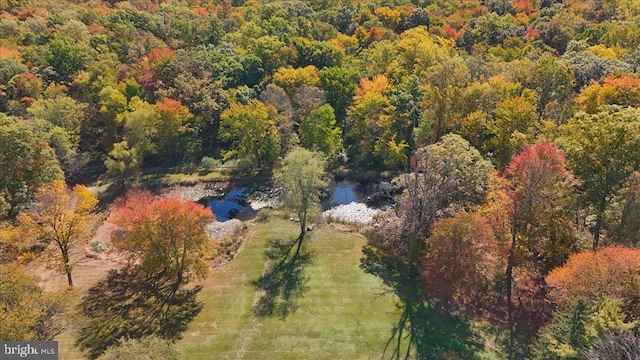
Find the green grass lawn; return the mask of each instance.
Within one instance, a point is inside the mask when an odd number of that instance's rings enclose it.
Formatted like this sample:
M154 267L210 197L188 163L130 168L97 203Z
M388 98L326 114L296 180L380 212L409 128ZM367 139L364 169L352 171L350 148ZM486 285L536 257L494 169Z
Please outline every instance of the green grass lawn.
M394 322L398 316L392 296L382 294L381 284L378 279L363 272L358 266L364 239L359 235L335 231L328 226L318 228L309 234L307 247L312 253L311 263L306 266L305 273L309 279L307 292L297 300L298 310L284 319L276 317L257 317L252 314L253 303L260 297L251 283L265 271L264 249L269 238L293 239L296 234L297 224L282 219L272 218L266 222L253 224L244 247L235 259L221 267L204 282L200 297L205 307L177 344L185 359L361 359L380 358Z

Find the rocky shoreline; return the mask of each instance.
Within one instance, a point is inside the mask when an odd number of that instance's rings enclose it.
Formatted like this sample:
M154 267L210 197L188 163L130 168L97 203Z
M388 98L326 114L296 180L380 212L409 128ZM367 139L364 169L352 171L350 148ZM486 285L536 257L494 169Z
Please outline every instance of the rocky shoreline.
M363 203L351 202L353 203L336 206L323 212L323 217L328 221L332 221L360 226L371 223L380 210L375 208L370 207ZM205 198L212 198L223 197L225 193L226 184L210 183L201 183L191 186L177 185L163 190L162 194L167 197L177 199L183 201L198 201ZM285 189L280 187L276 187L272 184L265 184L255 189L250 189L245 195L248 205L253 211L257 211L263 208L278 208L280 205L280 198ZM219 239L233 232L234 228L241 224L241 220L233 219L225 222L216 222L210 228L212 238ZM389 189L384 189L384 192L377 188L378 192L388 196Z
M366 204L353 202L345 205L340 205L323 212L324 218L328 221L334 221L347 224L359 225L359 226L368 224L372 222L374 217L380 212L380 210L368 207Z

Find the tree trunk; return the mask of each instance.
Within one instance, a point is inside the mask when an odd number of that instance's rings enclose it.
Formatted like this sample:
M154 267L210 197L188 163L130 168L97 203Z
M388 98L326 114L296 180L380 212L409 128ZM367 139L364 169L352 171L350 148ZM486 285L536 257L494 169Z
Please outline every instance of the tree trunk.
M71 266L69 258L69 254L68 249L65 248L61 246L60 247L62 251L62 256L64 263L64 267L67 278L69 288L73 288L73 283L71 271Z
M602 226L603 218L603 216L601 212L599 212L596 217L596 221L594 229L593 249L595 252L599 246L600 234Z
M508 359L513 359L514 352L513 350L514 342L514 338L513 307L512 295L513 269L515 260L515 256L516 240L517 234L514 226L512 230L512 239L508 257L508 262L506 272L506 288L507 306L508 318L509 336L508 355Z
M515 333L513 317L513 302L512 298L513 280L513 269L515 265L515 252L517 240L518 218L519 218L518 213L519 208L515 199L514 200L513 217L511 227L511 242L508 256L508 260L506 272L506 286L507 308L508 318L509 334L508 355L508 359L510 360L514 359L514 341Z
M606 200L601 200L597 210L595 226L593 232L594 237L593 242L593 248L594 252L599 246L600 238L600 234L602 229L604 218L604 213L606 206Z
M69 263L65 264L65 269L67 277L68 282L68 286L71 288L73 288L74 287L72 277L71 271L68 268L68 264Z

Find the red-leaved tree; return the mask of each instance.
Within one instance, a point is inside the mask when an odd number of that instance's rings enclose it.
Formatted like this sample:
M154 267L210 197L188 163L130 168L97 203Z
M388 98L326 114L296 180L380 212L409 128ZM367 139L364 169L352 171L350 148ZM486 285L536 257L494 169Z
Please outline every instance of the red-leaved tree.
M130 265L138 266L148 274L163 274L174 277L177 285L196 279L206 277L208 270L207 258L213 250L213 244L206 230L206 225L215 219L209 208L194 202L181 202L177 200L153 196L150 192L132 191L116 202L109 221L116 226L111 235L111 241L115 248L125 254Z
M505 296L510 336L509 356L514 359L515 324L517 320L526 320L535 312L538 318L544 320L540 307L544 302L544 286L543 277L552 266L559 264L575 249L575 239L571 225L565 213L571 178L570 173L566 170L564 157L555 144L543 141L525 148L519 155L513 158L504 173L506 198L508 202L505 207L509 219L510 235L511 240L508 254L505 281ZM516 309L520 313L525 313L524 317L515 318ZM527 276L515 276L522 272L530 274ZM528 280L516 282L519 277ZM530 300L539 299L539 305Z

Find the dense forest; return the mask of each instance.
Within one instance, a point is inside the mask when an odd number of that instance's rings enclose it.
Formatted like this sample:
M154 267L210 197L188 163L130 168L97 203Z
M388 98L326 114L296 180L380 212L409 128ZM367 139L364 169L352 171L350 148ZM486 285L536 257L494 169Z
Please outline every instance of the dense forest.
M197 291L181 285L204 278L201 254L212 252L201 227L212 217L198 205L181 203L138 190L147 187L148 174L226 169L245 178L274 171L274 181L290 191L284 205L300 220L297 257L312 215L309 204L318 202L328 172L388 178L396 190L391 208L379 214L372 225L359 229L366 239L360 268L380 279L396 296L400 317L381 357L443 359L636 359L640 354L640 116L640 0L389 0L194 0L172 1L148 0L0 0L0 217L3 221L0 248L3 288L16 291L0 295L0 324L30 323L29 327L0 330L0 340L55 338L58 333L42 314L54 314L60 306L13 262L29 263L48 243L57 249L58 264L73 286L69 253L74 240L80 242L115 197L127 194L113 203L110 220L121 228L112 241L132 263L140 264L148 278L192 302ZM185 254L163 257L176 249L154 247L145 242L150 233L171 237L174 232L184 233ZM79 343L94 359L118 338L92 349L98 335L84 332ZM98 284L107 288L112 281L140 281L123 271ZM103 194L92 194L85 186L98 180L111 185ZM132 218L153 212L142 230ZM18 243L26 233L47 243ZM17 305L14 296L25 296L32 300ZM161 325L155 335L169 339Z

